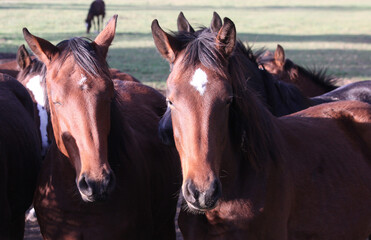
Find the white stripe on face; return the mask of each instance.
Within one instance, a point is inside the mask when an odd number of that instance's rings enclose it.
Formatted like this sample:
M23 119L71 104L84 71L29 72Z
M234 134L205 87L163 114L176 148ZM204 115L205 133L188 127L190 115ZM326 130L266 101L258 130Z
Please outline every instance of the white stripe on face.
M42 83L42 77L39 75L35 75L37 76L32 77L26 85L27 88L32 92L37 103L44 107L45 105L45 92L43 86L41 85Z
M33 94L36 101L39 114L40 124L40 130L42 141L42 154L44 157L49 146L47 130L48 119L48 115L46 110L45 107L45 92L43 87L41 83L42 83L42 78L39 74L30 79L26 86Z
M87 80L86 75L85 77L82 73L81 75L81 78L78 83L81 88L82 90L83 88L83 90L88 88L88 85L86 84Z
M198 68L195 72L191 81L190 84L195 87L195 89L199 92L201 96L203 95L206 89L206 85L208 81L207 79L207 75L206 74L202 69Z

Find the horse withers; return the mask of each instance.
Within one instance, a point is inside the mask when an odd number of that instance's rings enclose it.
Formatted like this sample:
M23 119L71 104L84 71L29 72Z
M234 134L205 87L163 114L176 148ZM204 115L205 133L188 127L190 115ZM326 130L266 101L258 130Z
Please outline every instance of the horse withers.
M41 162L41 150L40 143L37 132L37 127L33 118L33 103L27 91L16 79L4 74L0 74L0 167L0 239L14 239L19 240L23 239L25 220L25 213L32 203L33 194L35 190L37 177Z
M178 155L175 149L162 145L157 136L157 125L166 108L165 98L154 89L134 81L112 80L107 64L105 60L115 34L117 15L115 15L92 43L83 38L74 38L60 42L55 46L46 40L36 37L24 29L24 37L33 52L46 66L45 78L48 102L55 140L51 145L44 161L34 199L34 204L42 235L46 239L175 239L174 219L181 176Z
M181 211L179 217L179 225L185 239L366 239L371 231L371 211L369 204L371 189L370 161L371 157L371 104L355 101L342 101L319 105L297 113L280 118L272 116L255 92L248 85L248 81L260 76L258 67L246 56L237 51L241 50L237 42L235 24L226 17L222 26L216 33L207 29L197 33L178 33L171 35L163 31L155 19L152 24L152 32L155 44L160 53L172 66L172 70L167 80L167 99L171 114L175 143L180 155L183 175L182 193L188 210Z

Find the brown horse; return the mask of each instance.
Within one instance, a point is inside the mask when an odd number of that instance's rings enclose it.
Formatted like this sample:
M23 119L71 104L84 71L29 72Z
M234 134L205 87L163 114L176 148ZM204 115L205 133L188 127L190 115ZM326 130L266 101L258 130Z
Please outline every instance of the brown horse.
M307 69L301 66L294 63L289 59L285 58L285 54L284 50L282 46L278 44L276 49L274 55L268 51L258 59L259 63L269 72L274 75L279 79L285 82L295 84L302 92L306 97L312 97L324 94L333 90L337 88L336 83L336 79L331 76L326 74L326 70L322 70L316 71Z
M16 78L17 75L19 71L16 60L11 60L0 64L0 73L6 74L14 78Z
M179 225L185 239L364 239L371 233L371 210L370 206L371 192L371 104L354 101L343 101L319 105L286 117L278 118L272 116L256 95L247 85L247 81L258 76L258 69L250 61L248 57L235 51L237 41L235 24L226 17L224 23L217 33L206 29L196 34L183 32L171 35L163 31L155 19L152 24L152 32L155 44L160 54L172 65L172 70L167 80L167 100L170 108L176 146L180 155L183 175L182 193L187 204L188 211L181 211L179 218ZM245 78L245 72L249 72L249 77Z
M25 213L31 204L36 185L37 175L41 164L40 143L37 133L37 128L33 119L33 108L32 101L27 91L16 79L4 74L0 74L0 174L0 239L23 239L25 219Z
M105 16L105 4L103 0L96 0L92 2L89 9L87 17L85 20L87 31L87 33L89 33L91 28L91 22L93 22L94 28L94 30L98 31L98 33L101 29L100 27L101 25L103 29L103 20ZM96 26L94 18L97 17L97 30L96 30Z
M39 134L41 141L42 145L42 156L45 157L47 151L50 145L53 138L53 133L52 131L50 118L48 112L47 105L46 100L47 102L45 83L45 78L46 68L44 64L35 58L30 56L24 45L22 45L18 48L17 55L17 61L20 71L17 76L17 80L23 84L27 88L34 103L34 118L36 123L39 128Z
M29 33L27 29L23 30L25 39L33 52L45 65L47 70L45 76L48 101L55 140L50 147L42 167L34 200L34 205L42 234L45 239L175 239L174 219L177 201L176 194L179 189L181 173L176 149L164 146L158 139L156 130L160 117L166 109L164 97L153 89L136 82L128 81L112 80L105 60L110 45L113 40L115 33L117 15L116 14L92 43L83 38L74 38L60 42L55 46L46 40L37 37Z
M52 140L53 136L50 119L48 112L46 100L47 96L46 95L45 76L46 68L44 64L36 58L30 55L23 44L18 49L16 59L20 70L17 76L17 80L21 82L28 90L34 102L35 106L35 118L36 122L40 129L40 135L42 142L42 155L45 156L47 150ZM140 82L137 79L129 74L122 72L117 69L109 68L111 79L116 79L124 81L129 81Z

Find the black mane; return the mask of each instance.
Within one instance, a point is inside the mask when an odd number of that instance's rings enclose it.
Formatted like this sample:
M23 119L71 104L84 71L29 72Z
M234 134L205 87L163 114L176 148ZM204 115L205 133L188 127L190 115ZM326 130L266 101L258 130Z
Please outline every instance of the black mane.
M109 73L108 65L106 61L99 61L99 57L93 44L92 44L90 39L80 37L76 37L68 40L65 40L57 44L57 48L58 47L62 49L61 55L62 59L62 63L72 54L76 62L85 72L94 77L101 76L99 77L109 78L110 74ZM103 62L103 64L100 63Z
M318 70L314 68L312 69L303 67L293 63L291 60L287 59L284 66L286 72L287 71L290 73L289 71L293 65L297 67L299 74L301 74L309 78L322 87L327 92L331 91L337 88L336 83L337 85L337 80L336 78L332 76L327 74L327 69L318 69Z
M43 83L46 75L46 67L42 62L35 58L31 62L27 67L20 71L18 77L17 75L17 79L21 79L21 80L25 79L27 75L34 74L41 75L43 78Z

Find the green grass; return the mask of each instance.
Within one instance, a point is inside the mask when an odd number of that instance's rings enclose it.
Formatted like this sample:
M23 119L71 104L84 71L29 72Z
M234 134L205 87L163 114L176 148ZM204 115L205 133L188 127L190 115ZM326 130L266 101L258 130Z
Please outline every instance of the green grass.
M168 63L160 57L155 48L150 30L150 26L153 19L158 19L161 26L166 30L176 30L176 20L179 12L183 11L190 23L195 27L210 24L213 11L217 11L222 17L229 17L236 25L239 38L256 49L263 47L274 51L278 42L286 49L286 56L295 62L309 67L328 68L328 72L347 81L371 79L371 0L332 0L328 1L312 0L308 1L300 0L296 1L284 0L279 1L267 0L252 1L228 0L189 0L185 1L171 0L106 0L107 14L106 20L114 14L119 14L116 37L109 51L108 61L110 66L129 73L151 86L163 88L169 71ZM91 1L76 0L72 1L33 0L13 1L0 0L0 52L11 52L15 53L19 45L25 43L22 34L22 28L27 27L31 33L44 38L55 44L62 40L77 36L83 36L94 39L96 34L86 35L84 21Z

